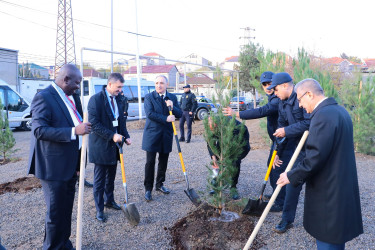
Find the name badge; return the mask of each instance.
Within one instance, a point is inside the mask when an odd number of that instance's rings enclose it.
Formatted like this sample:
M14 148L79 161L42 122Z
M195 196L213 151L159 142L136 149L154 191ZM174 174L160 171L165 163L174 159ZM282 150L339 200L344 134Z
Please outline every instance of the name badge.
M118 125L118 120L114 120L113 122L112 120L113 127L117 127Z

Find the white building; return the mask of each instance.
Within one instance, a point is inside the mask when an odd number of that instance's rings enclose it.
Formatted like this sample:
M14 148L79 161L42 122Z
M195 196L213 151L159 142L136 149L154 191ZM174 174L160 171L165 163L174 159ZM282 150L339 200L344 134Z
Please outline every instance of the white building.
M0 79L11 85L17 86L18 84L18 52L19 51L2 48L0 48Z

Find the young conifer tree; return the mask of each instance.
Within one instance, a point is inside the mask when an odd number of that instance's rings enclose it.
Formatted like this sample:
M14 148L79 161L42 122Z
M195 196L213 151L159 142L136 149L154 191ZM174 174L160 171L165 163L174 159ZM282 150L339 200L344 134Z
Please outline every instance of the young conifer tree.
M235 160L241 155L244 145L243 138L245 129L244 125L236 125L235 117L228 117L223 115L222 108L228 106L231 98L229 89L227 91L225 84L222 80L220 69L217 69L218 73L218 79L215 93L216 91L217 99L213 98L214 103L219 103L218 111L216 114L212 113L204 121L205 132L204 136L210 148L216 157L218 162L215 163L218 167L217 171L213 170L211 166L208 167L209 171L208 182L208 188L214 191L211 201L214 206L218 208L220 213L224 208L226 199L223 193L226 190L230 189L232 182L232 176L236 173ZM232 135L235 129L239 130L238 135ZM211 161L211 165L215 164Z
M1 100L0 101L0 150L0 154L1 154L3 158L0 162L0 163L4 163L9 154L13 152L12 148L15 146L16 142L12 132L9 127L9 122L6 114L5 114Z
M355 150L364 154L375 155L375 111L375 101L374 97L375 91L375 77L372 75L368 75L366 79L363 79L362 74L358 73L354 79L349 79L345 80L340 92L344 105L352 117L353 127L353 133L355 145Z

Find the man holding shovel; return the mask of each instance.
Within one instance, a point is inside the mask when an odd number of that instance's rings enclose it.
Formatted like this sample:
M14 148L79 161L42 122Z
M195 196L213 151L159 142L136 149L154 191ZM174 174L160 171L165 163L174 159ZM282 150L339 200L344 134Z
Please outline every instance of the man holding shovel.
M267 89L275 89L275 95L280 99L279 108L278 128L273 135L280 138L286 137L286 143L281 144L275 158L274 164L281 173L284 172L304 132L309 129L310 121L309 116L304 109L299 106L299 100L295 91L293 81L290 75L285 72L274 74L272 80L272 84ZM273 229L278 233L284 233L293 226L300 192L302 188L302 184L295 187L290 185L286 187L286 192L283 206L278 208L283 211L281 222ZM294 165L294 167L304 158L305 154L304 148L302 149Z
M93 192L96 209L96 219L101 222L105 222L106 218L104 215L104 206L117 210L121 210L121 207L115 202L113 193L114 189L114 183L117 167L117 163L120 159L116 143L121 143L124 136L126 145L131 145L131 140L126 128L126 121L123 114L123 104L120 97L118 96L124 84L124 79L120 73L111 73L108 79L108 83L101 91L90 98L88 105L88 110L89 120L92 125L92 132L89 137L89 161L95 164L94 171L94 183Z
M181 118L182 114L178 104L177 97L167 91L168 83L168 79L163 75L158 75L155 80L155 91L146 95L144 101L144 107L146 115L146 123L144 129L142 144L142 149L146 151L145 177L144 181L145 191L145 201L152 201L152 193L155 175L155 165L156 155L158 152L158 166L155 189L164 194L168 194L171 192L162 184L164 183L168 162L169 154L172 150L173 134L172 122L177 118ZM171 107L173 115L170 115L168 107Z
M363 233L360 200L353 139L353 127L350 115L344 108L338 105L334 98L325 98L323 90L318 82L313 79L305 79L296 85L297 98L300 104L311 116L309 135L306 142L306 158L289 172L282 174L276 183L283 186L290 183L294 186L299 186L306 182L306 189L304 211L304 229L316 239L318 249L345 249L345 242L349 241Z
M73 247L69 239L71 232L71 219L75 193L75 188L80 161L81 135L89 134L91 130L91 123L83 123L82 118L77 109L80 101L79 98L75 99L72 96L79 87L82 80L82 76L79 70L73 64L67 64L62 67L58 73L55 82L45 89L36 94L31 105L31 110L33 119L32 124L32 133L30 145L29 166L29 174L33 174L40 179L44 195L47 210L45 220L45 231L43 249L72 249Z

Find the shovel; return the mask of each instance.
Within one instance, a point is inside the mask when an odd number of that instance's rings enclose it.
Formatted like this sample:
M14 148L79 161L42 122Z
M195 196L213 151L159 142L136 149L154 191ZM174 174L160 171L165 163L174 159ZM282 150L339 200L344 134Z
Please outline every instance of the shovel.
M184 163L179 142L178 137L175 126L174 122L172 122L173 129L176 142L177 146L182 169L185 179L187 185L187 189L185 190L184 191L189 198L195 206L199 206L201 202L199 197L198 195L193 188L190 188L187 174L186 172ZM169 114L172 115L171 107L169 106L168 105L169 110Z
M265 176L263 184L261 189L260 194L258 199L252 199L250 198L247 204L244 209L243 208L242 214L257 216L261 216L261 215L268 203L268 201L264 201L263 198L263 194L274 162L278 149L279 145L280 145L285 141L285 137L278 141L276 138L275 141L276 146L272 154L272 155L268 168L267 172Z
M125 141L125 137L122 137L122 142L120 143L116 142L116 144L119 149L120 158L121 166L122 177L124 190L125 190L125 202L123 206L121 207L126 217L131 225L135 226L139 224L140 220L140 216L138 211L137 208L134 203L128 203L128 199L127 188L125 173L124 162L123 155L123 151L122 147Z
M281 185L278 185L276 189L275 189L269 202L256 225L245 246L245 247L242 249L247 250L249 249L257 234L266 217L281 189ZM286 172L290 171L294 164L309 134L309 131L305 131L293 155L289 162L288 166L286 168L285 172Z

